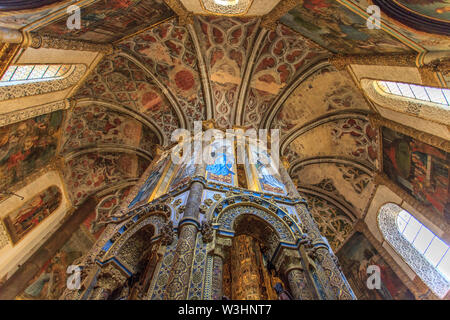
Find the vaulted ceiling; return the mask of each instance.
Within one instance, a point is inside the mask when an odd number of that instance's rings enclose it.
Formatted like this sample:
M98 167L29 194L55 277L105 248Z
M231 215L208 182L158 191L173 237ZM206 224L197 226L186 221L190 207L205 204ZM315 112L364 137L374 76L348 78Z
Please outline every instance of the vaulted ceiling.
M366 23L368 14L365 9L375 1L361 0L357 1L303 0L293 5L287 1L271 2L273 12L264 16L265 1L254 0L248 12L239 17L195 15L190 25L186 17L177 19L181 9L186 13L194 1L183 0L184 8L179 1L145 0L102 0L98 1L62 1L61 7L48 6L43 9L12 15L0 15L0 25L64 38L113 44L115 50L100 61L71 98L74 107L67 111L60 137L59 150L66 162L65 178L74 204L80 204L88 195L120 182L137 180L155 156L155 145L169 145L172 131L178 128L193 128L194 121L214 119L221 129L236 126L281 129L281 152L291 163L289 170L300 191L307 197L320 197L320 201L311 201L318 210L332 211L349 225L365 213L374 187L372 179L377 168L380 150L378 132L371 125L367 117L373 108L348 73L334 68L327 59L334 54L374 54L411 53L446 50L450 47L450 38L441 35L416 32L408 24L395 22L395 10L384 16L382 29L368 29ZM67 30L65 6L74 3L81 5L83 24L80 30ZM410 3L410 10L431 11L419 1L392 1ZM270 19L276 19L276 28L266 27ZM446 7L443 1L433 1L437 8ZM448 11L443 10L442 17L448 20ZM261 12L256 17L250 12Z

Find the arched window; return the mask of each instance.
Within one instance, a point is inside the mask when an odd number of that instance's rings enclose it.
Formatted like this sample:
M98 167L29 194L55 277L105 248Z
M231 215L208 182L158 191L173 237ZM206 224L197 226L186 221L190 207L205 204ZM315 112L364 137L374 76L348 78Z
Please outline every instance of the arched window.
M63 77L67 74L70 69L71 65L54 64L52 65L13 65L8 68L0 80L0 86L5 86L21 84L31 82L35 82L52 80L59 79Z
M445 109L450 109L450 90L441 88L429 87L404 83L397 82L383 81L376 81L378 87L385 93L408 98L436 103L444 106Z
M0 101L16 99L21 97L37 95L64 90L74 85L81 80L87 69L86 64L51 64L45 65L37 64L35 65L13 65L8 68L0 80Z
M425 226L406 211L397 205L392 203L388 203L381 207L378 216L378 223L381 231L384 237L387 241L401 257L416 273L428 286L433 292L441 298L445 296L450 289L450 255L449 246Z

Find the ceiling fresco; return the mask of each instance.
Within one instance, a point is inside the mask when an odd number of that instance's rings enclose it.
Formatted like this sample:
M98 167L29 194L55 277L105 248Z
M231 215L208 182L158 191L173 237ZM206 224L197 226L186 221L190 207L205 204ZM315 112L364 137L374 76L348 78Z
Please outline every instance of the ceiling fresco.
M379 134L368 121L368 114L373 111L361 91L347 72L337 70L327 62L331 54L382 54L423 52L427 50L449 50L450 39L413 30L408 26L383 13L383 28L370 30L366 25L366 8L374 2L367 0L304 0L280 18L278 26L272 30L261 27L262 17L193 16L193 25L181 25L174 13L162 0L99 0L82 2L82 29L69 31L66 26L67 15L56 12L74 1L38 11L11 16L0 13L0 24L49 34L57 37L114 44L115 53L105 56L84 81L71 98L73 105L64 119L61 112L0 128L0 166L8 173L0 181L0 187L12 185L37 168L46 164L59 152L66 162L64 177L73 203L78 206L90 195L122 182L138 179L155 155L155 145L170 145L171 132L179 128L192 128L194 121L214 119L219 128L239 126L280 129L282 153L292 165L290 173L311 203L315 217L328 217L337 223L325 226L337 236L329 239L335 249L340 247L350 235L349 231L354 219L363 217L375 188L372 175L378 169L388 170L387 141L379 146ZM396 3L427 17L448 19L448 1L412 1L400 0ZM433 204L441 215L446 215L446 205L441 198L447 185L441 181L445 175L433 165L436 179L429 183L436 186L432 197L410 188L412 194ZM380 163L382 148L386 159Z
M303 3L291 10L279 20L284 24L311 39L320 45L335 53L357 54L380 53L393 53L408 52L412 50L401 42L380 29L373 29L371 30L367 28L366 19L352 11L335 0L305 0Z
M103 0L99 1L95 1L91 4L81 8L81 29L67 29L67 14L58 19L36 29L40 33L64 37L62 38L84 40L103 43L113 42L138 31L156 24L173 16L173 12L166 5L162 0Z

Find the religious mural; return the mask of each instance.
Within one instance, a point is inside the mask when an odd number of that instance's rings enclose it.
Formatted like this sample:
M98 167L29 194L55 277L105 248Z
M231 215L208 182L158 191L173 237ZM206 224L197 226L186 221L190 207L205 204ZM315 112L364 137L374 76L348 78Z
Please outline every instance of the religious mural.
M450 2L447 0L394 0L394 2L407 8L413 12L429 17L441 20L450 21Z
M267 151L258 149L255 145L250 145L249 149L250 153L250 158L254 164L258 177L262 191L267 192L285 194L285 187L280 178L278 171L274 166L271 158Z
M153 191L161 177L163 173L164 169L170 160L170 157L166 157L161 159L156 163L152 169L150 174L136 196L131 202L128 207L131 208L137 205L147 203Z
M387 174L389 178L395 182L402 188L422 203L433 208L440 214L448 220L450 219L449 186L449 167L450 159L449 154L439 149L387 128L383 127L382 131L383 141L383 171Z
M235 178L236 174L234 156L234 148L231 142L227 140L217 140L211 143L210 155L213 160L213 163L206 166L207 179L226 184L230 185L234 185Z
M402 282L369 241L362 233L356 232L344 245L337 254L340 264L347 279L355 294L359 300L414 300L415 298L411 292ZM371 265L375 265L379 267L381 272L381 284L380 289L368 289L367 284L367 280L369 276L366 269Z
M57 111L52 113L43 115L17 123L0 128L0 189L3 189L7 186L11 186L18 182L23 180L35 170L48 164L56 153L61 124L62 123L64 111Z
M63 16L58 20L38 29L38 32L73 39L84 40L104 43L113 42L127 35L132 34L144 28L155 24L160 21L171 17L174 13L165 4L162 0L105 0L101 1L97 1L87 6L81 8L81 29L77 30L71 30L67 28L67 15Z
M183 161L183 162L178 169L175 176L171 182L170 185L169 191L171 191L175 189L179 186L183 185L189 181L194 175L195 173L196 167L194 163L195 159L196 158L192 157L187 161Z
M408 47L392 37L380 29L367 29L366 19L348 9L334 0L306 0L290 11L280 19L281 22L314 41L320 45L334 52L350 54L365 54L403 52L411 51Z
M56 186L52 186L35 196L19 208L15 210L5 217L3 220L12 241L15 244L26 236L26 234L30 232L38 226L42 221L53 213L59 206L61 204L62 196L60 189Z
M81 257L89 251L100 236L104 229L100 229L93 233L90 231L92 222L95 218L95 212L92 212L81 224L68 241L63 244L53 257L46 262L38 273L29 281L25 290L16 297L17 300L57 300L62 294L67 287L67 270L68 266L72 265L77 263Z

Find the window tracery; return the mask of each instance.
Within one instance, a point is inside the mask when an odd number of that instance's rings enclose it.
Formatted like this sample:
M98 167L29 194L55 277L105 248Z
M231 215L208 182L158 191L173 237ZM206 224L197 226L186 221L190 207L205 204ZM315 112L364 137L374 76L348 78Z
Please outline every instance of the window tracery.
M76 84L82 77L85 73L87 69L86 65L82 64L66 65L57 65L51 64L49 65L14 65L10 66L0 80L0 101L15 99L22 97L43 94L50 92L60 91L68 88Z
M383 236L387 241L416 274L426 283L431 290L441 298L445 296L450 289L450 255L449 246L440 239L432 232L406 211L394 203L389 203L382 206L379 211L378 218L378 224Z

